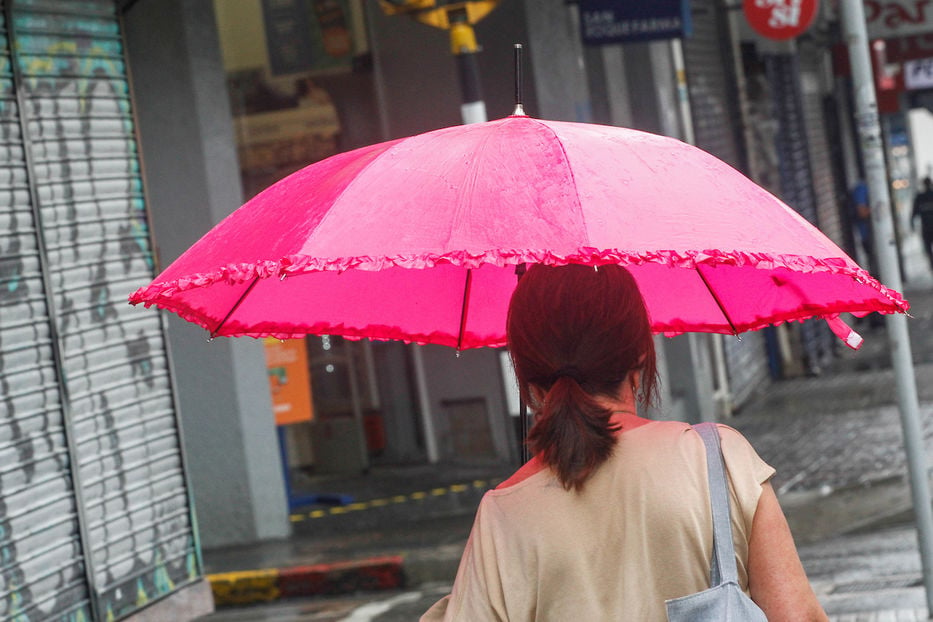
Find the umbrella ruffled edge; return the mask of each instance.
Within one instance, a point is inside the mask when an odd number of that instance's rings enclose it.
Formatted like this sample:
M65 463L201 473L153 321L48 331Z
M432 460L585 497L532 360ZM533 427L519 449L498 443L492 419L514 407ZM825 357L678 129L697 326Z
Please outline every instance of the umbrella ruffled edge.
M147 308L153 304L207 330L211 335L210 340L216 337L251 337L257 339L272 338L281 340L299 338L309 335L338 335L351 340L397 341L422 345L430 344L457 347L457 337L445 333L413 334L396 326L371 324L361 327L322 322L285 328L277 324L259 324L246 328L234 322L226 323L218 332L212 332L211 324L217 319L208 317L184 305L178 304L172 299L162 299L161 301L144 303ZM850 313L859 316L875 311L886 314L895 313L891 309L879 308L854 312L846 310L838 311L827 309L816 311L810 315L787 317L775 315L758 318L755 323L742 323L733 334L728 326L710 324L702 326L681 326L677 324L652 322L652 332L667 337L673 337L692 332L711 333L727 336L734 336L740 340L743 333L759 330L768 326L819 319L828 320L838 319L841 313ZM505 336L480 336L468 331L460 341L460 349L465 350L480 347L504 347L506 342Z
M176 314L184 320L200 326L210 333L209 341L217 337L251 337L257 339L273 338L279 340L300 338L310 335L337 335L350 340L397 341L422 345L440 345L457 348L457 338L442 332L423 334L414 334L407 332L396 326L372 324L360 327L322 322L285 328L280 325L260 324L246 328L234 322L227 323L217 332L213 331L212 324L216 324L216 318L208 317L184 305L173 304L172 299L160 302L150 302L144 303L147 308L154 304L159 308ZM506 345L505 337L498 336L480 336L468 331L463 337L460 349L464 350L479 347L501 347Z
M287 256L278 261L262 260L252 263L231 263L212 271L197 273L166 281L156 281L135 291L129 298L130 305L144 304L147 308L153 304L166 309L165 301L175 294L192 289L206 287L219 282L235 285L256 279L283 278L300 274L325 271L342 272L350 269L376 271L394 267L410 269L424 269L446 264L475 269L487 264L501 267L523 263L603 265L607 264L632 265L655 264L692 269L704 265L749 266L758 269L784 268L794 272L827 272L845 275L876 290L896 308L891 311L907 313L910 305L899 292L886 287L862 268L842 257L818 258L810 256L715 250L695 251L646 251L636 252L583 248L566 255L543 250L496 250L480 252L460 251L441 254L430 254L326 259L300 255Z

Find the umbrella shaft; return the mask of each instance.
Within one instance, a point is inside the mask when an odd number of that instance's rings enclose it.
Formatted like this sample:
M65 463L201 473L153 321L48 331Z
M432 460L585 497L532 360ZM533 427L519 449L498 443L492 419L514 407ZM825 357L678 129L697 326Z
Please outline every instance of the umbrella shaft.
M458 356L462 348L464 335L466 327L467 317L469 306L469 301L472 279L472 269L467 269L462 304L460 325L458 333L457 348L456 348Z
M530 459L529 450L527 443L527 439L529 428L527 405L522 398L520 402L519 412L521 436L521 464L524 465Z

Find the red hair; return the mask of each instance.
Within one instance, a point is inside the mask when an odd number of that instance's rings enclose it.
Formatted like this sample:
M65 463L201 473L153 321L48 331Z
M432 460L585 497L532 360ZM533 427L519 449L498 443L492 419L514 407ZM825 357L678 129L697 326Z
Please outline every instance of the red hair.
M536 414L536 421L528 435L529 448L554 470L564 488L580 490L593 471L609 457L615 444L615 429L610 423L611 411L599 405L594 398L598 396L616 397L623 381L634 371L641 371L642 379L638 399L643 405L652 402L656 394L657 376L655 352L647 310L636 282L627 270L617 265L594 267L581 265L551 266L535 264L520 279L510 303L507 322L507 339L522 398Z

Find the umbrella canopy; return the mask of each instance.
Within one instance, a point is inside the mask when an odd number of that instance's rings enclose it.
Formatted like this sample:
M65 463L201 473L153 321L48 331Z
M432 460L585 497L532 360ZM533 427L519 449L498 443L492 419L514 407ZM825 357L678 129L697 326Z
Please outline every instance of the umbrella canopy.
M461 348L504 345L506 312L519 264L621 264L629 268L643 292L655 332L673 334L691 331L737 333L791 320L826 317L840 336L838 313L905 312L909 306L900 294L884 287L806 220L742 174L706 152L674 139L623 128L512 116L498 121L451 127L343 153L304 168L266 189L216 226L144 288L134 292L129 301L168 309L218 335L290 338L313 333L443 344Z

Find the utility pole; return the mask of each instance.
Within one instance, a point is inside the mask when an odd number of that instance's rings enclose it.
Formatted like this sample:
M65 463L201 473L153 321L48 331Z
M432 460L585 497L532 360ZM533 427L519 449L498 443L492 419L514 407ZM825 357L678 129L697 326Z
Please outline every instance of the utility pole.
M462 97L461 110L462 123L467 124L487 121L485 104L481 92L478 65L476 56L480 49L477 43L473 26L496 7L500 0L468 0L456 2L441 0L379 0L383 11L390 15L406 15L430 26L449 31L451 52L456 58Z
M870 58L863 0L842 0L840 4L843 32L848 48L856 103L856 120L870 198L875 253L879 264L881 281L896 291L903 289L890 206L890 199L872 68ZM906 315L897 313L885 317L896 383L922 565L928 615L933 617L933 522L923 430L919 420L918 399Z

